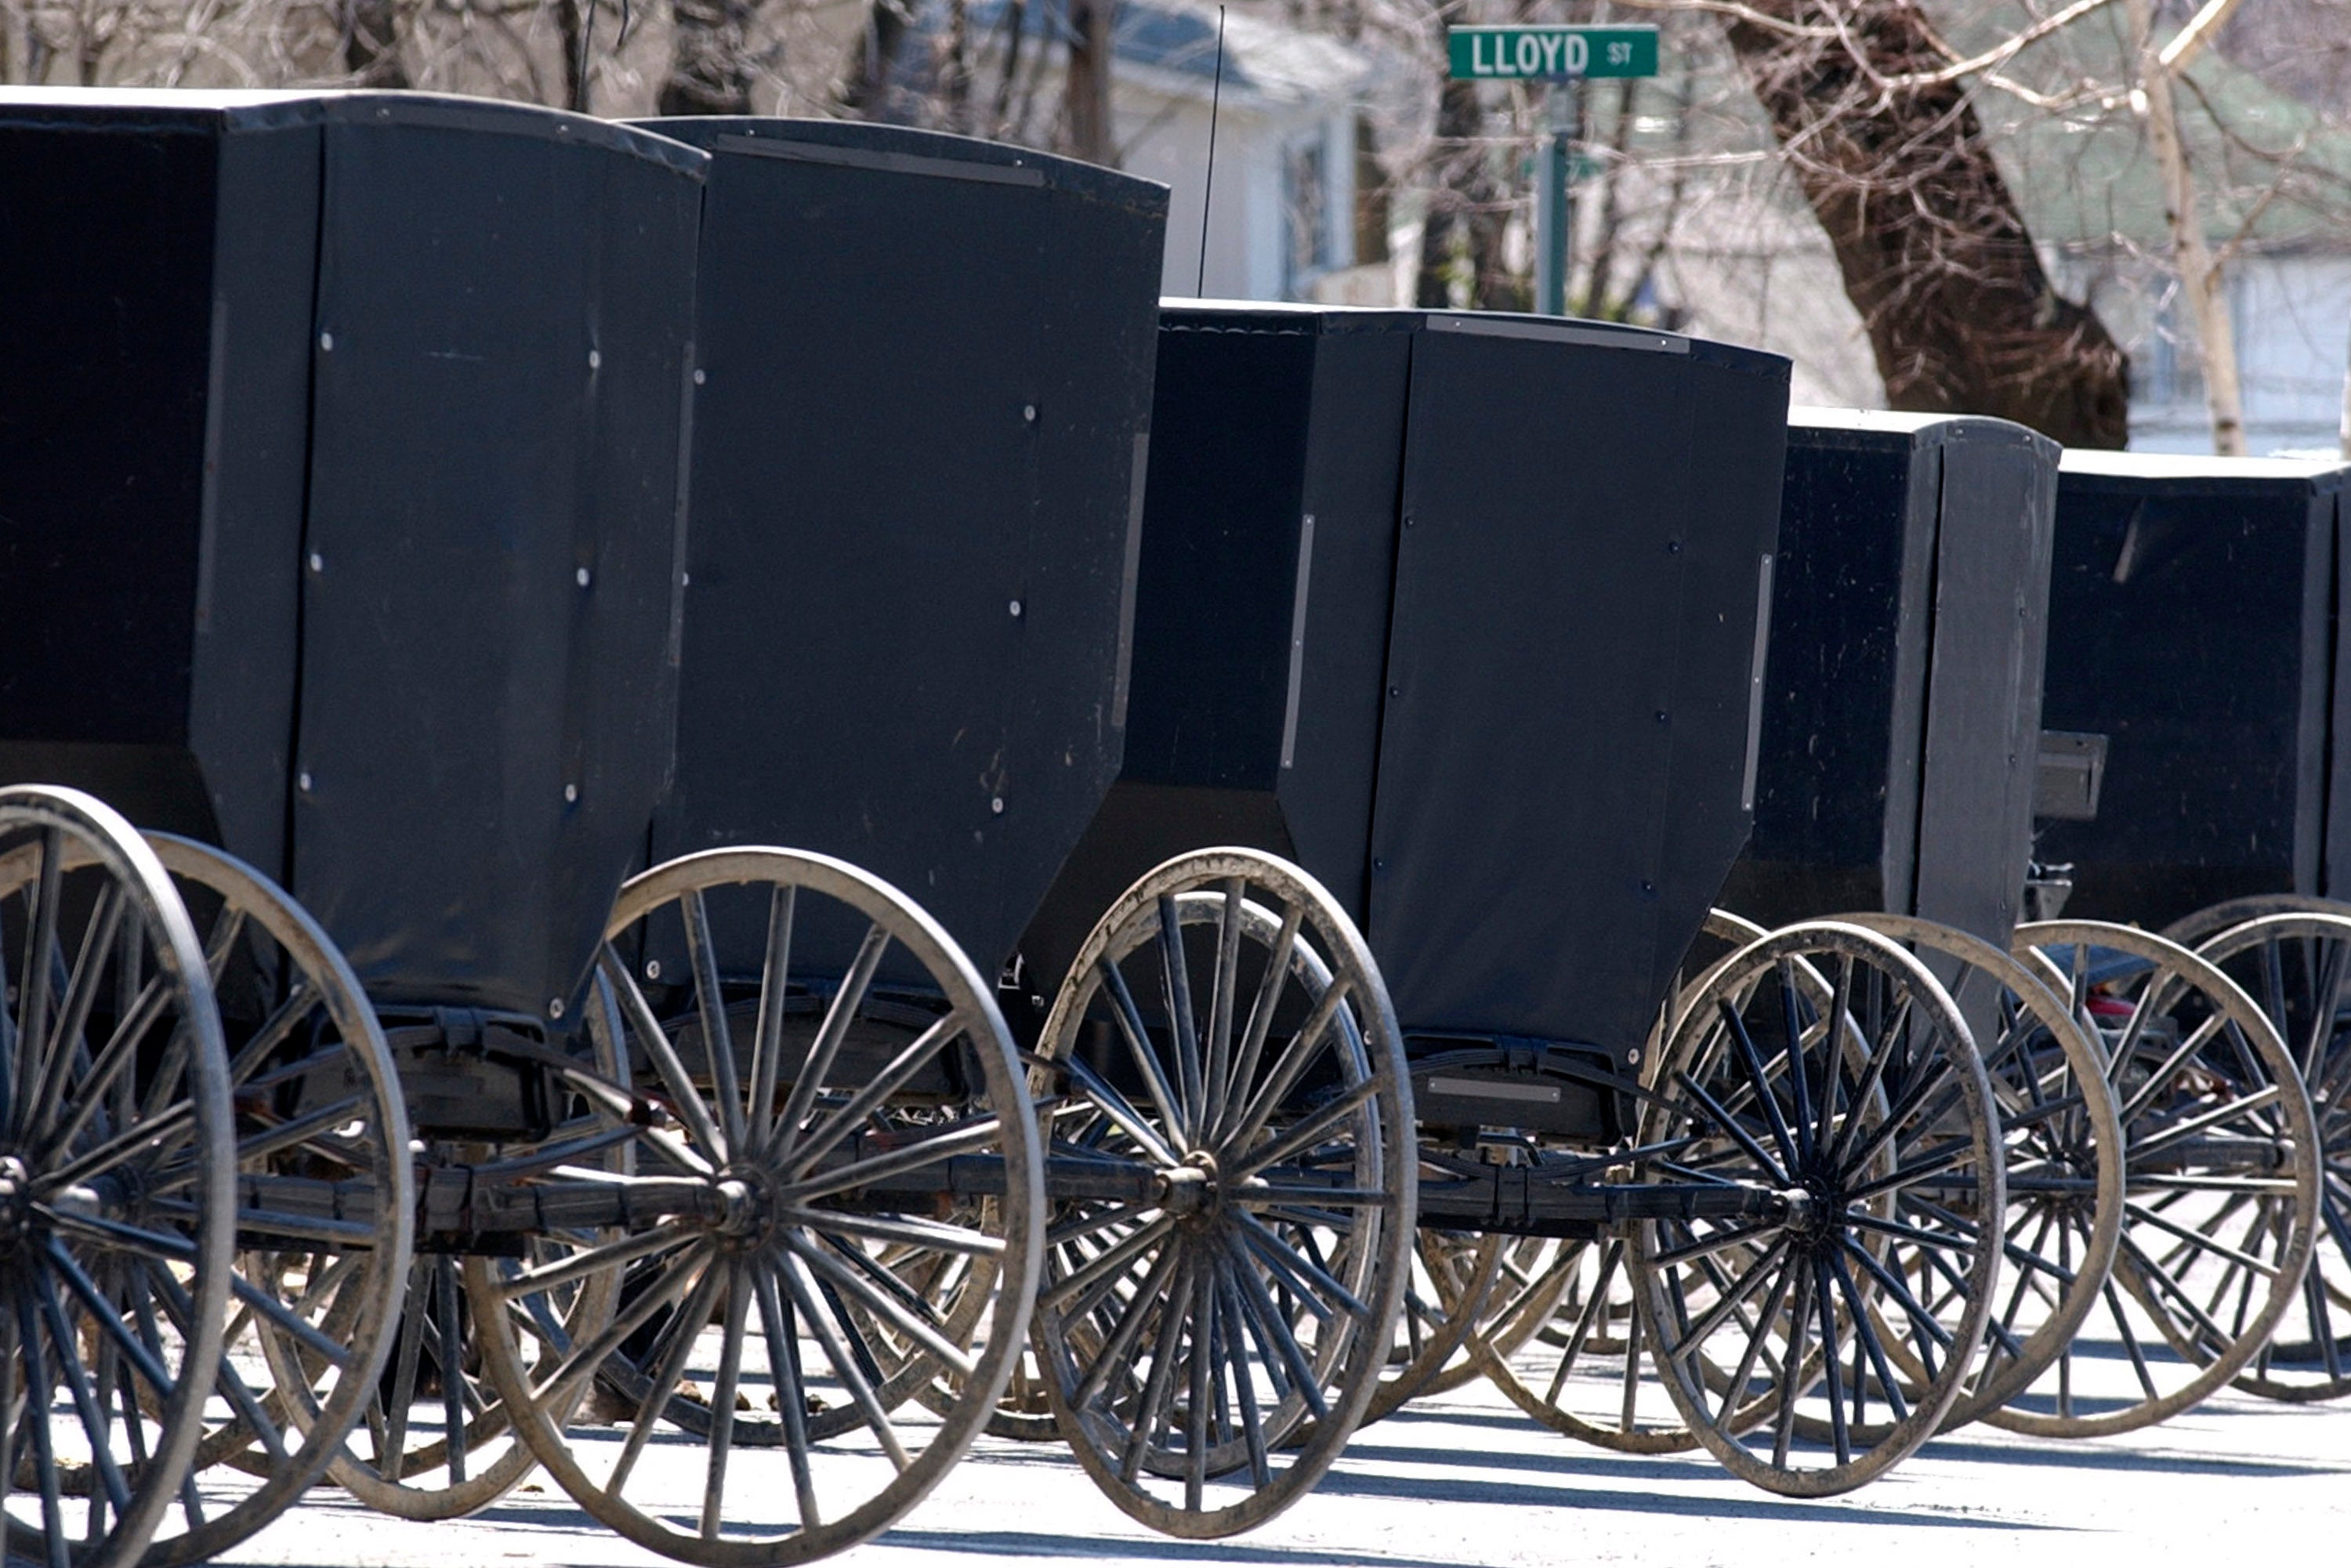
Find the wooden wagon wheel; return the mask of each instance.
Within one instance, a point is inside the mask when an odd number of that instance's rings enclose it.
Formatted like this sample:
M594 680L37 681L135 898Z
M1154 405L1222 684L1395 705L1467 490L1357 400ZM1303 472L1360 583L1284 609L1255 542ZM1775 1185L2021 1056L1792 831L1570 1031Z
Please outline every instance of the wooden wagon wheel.
M266 1525L318 1480L367 1407L391 1345L407 1262L413 1200L409 1128L395 1069L370 1007L340 953L313 920L268 879L222 851L161 833L149 840L200 929L225 1023L239 1184L266 1178L290 1182L286 1195L242 1191L236 1211L241 1250L223 1365L207 1414L198 1463L235 1462L260 1484L168 1515L147 1555L155 1566L209 1561Z
M2294 1058L2261 1010L2221 970L2173 943L2137 929L2087 921L2054 921L2019 927L2018 946L2104 1045L2126 1141L2124 1221L2111 1284L2057 1364L2053 1394L1986 1414L1987 1423L2038 1436L2092 1437L2139 1428L2191 1406L2242 1373L2301 1297L2321 1215L2316 1122Z
M596 1518L653 1551L716 1568L804 1563L872 1537L920 1501L984 1428L1021 1345L1034 1293L1042 1207L1040 1149L1024 1074L988 988L941 929L900 894L847 863L799 852L749 848L692 854L642 873L621 890L599 963L601 986L630 1058L648 1061L659 1114L623 1095L611 1102L613 1124L633 1129L637 1173L700 1190L699 1207L612 1232L560 1263L502 1277L481 1260L466 1266L486 1370L525 1439L566 1490ZM637 1265L608 1328L529 1366L505 1302L559 1280L618 1274ZM625 1343L652 1326L632 1364L643 1391L622 1434L565 1429L565 1412ZM913 1254L987 1260L994 1282L985 1307L958 1328L907 1281ZM888 1404L875 1390L909 1342L957 1378L964 1396L944 1416ZM884 1060L865 1060L863 1015L881 989L930 998L932 1023ZM647 994L629 959L674 938L686 955L690 982ZM682 1459L701 1472L699 1517L681 1529L662 1507ZM813 1035L787 1035L787 999L794 978L830 994ZM717 931L739 929L738 915L762 935L744 967L721 959ZM819 1406L856 1415L830 1442L810 1431ZM749 998L753 1023L747 1054L728 1019L733 1004ZM745 1450L771 1449L767 1478L747 1485ZM682 1400L699 1408L698 1431L674 1418ZM949 1200L950 1178L987 1202ZM808 951L854 953L820 969ZM749 1397L763 1384L775 1396L763 1411ZM664 1426L687 1440L650 1444Z
M1309 1490L1333 1460L1373 1397L1394 1341L1413 1244L1416 1157L1408 1076L1394 1011L1367 946L1329 894L1301 871L1258 852L1217 848L1170 860L1129 888L1095 925L1060 990L1038 1047L1037 1088L1083 1108L1055 1122L1056 1155L1099 1166L1102 1195L1056 1204L1032 1335L1057 1418L1087 1471L1121 1509L1159 1531L1193 1539L1231 1534L1264 1522Z
M1962 1390L1993 1309L2002 1251L1974 1215L2006 1211L1991 1090L1964 1018L1926 966L1894 942L1855 926L1823 922L1788 927L1742 949L1707 979L1668 1039L1641 1124L1639 1171L1651 1180L1755 1183L1783 1195L1778 1218L1636 1221L1631 1246L1644 1326L1669 1396L1701 1442L1738 1476L1783 1496L1833 1496L1879 1476L1930 1437ZM1939 1281L1959 1304L1939 1313L1917 1298L1915 1281ZM1930 1375L1923 1385L1897 1370L1887 1335ZM1799 1416L1820 1417L1827 1441L1806 1439ZM1814 1006L1824 981L1833 1002Z
M448 1252L413 1256L395 1311L389 1357L357 1426L329 1469L330 1479L374 1511L413 1521L450 1519L475 1513L507 1495L538 1468L536 1454L517 1434L483 1366L475 1303L463 1283L464 1260ZM559 1156L565 1167L625 1177L633 1168L633 1145L614 1131L608 1102L563 1082L559 1075L552 1086L561 1113L541 1138L487 1145L437 1143L419 1146L422 1175L444 1164L507 1170L508 1180L531 1181ZM621 1277L599 1270L533 1289L504 1293L500 1301L526 1362L534 1365L601 1332L615 1312ZM588 1051L580 1071L608 1092L626 1092L631 1082L628 1059L606 1011L590 1009L586 1019ZM551 1230L531 1235L520 1258L498 1259L486 1265L502 1280L533 1270L543 1275L600 1239L595 1234Z
M2194 911L2163 928L2159 934L2168 940L2195 951L2211 938L2249 921L2282 914L2311 914L2351 915L2351 904L2321 897L2292 894L2261 894L2228 900Z
M218 1382L232 1290L235 1164L226 1052L205 953L161 862L119 814L74 790L21 788L0 790L0 966L7 998L0 1011L0 1495L6 1556L64 1568L130 1568L177 1502L193 1510L192 1460L204 1434L204 1405Z
M2000 1121L2007 1196L2002 1249L2009 1277L1984 1337L1983 1353L1942 1424L1955 1429L2024 1396L2060 1358L2101 1300L2121 1235L2125 1177L2123 1138L2102 1048L2029 968L1980 938L1914 917L1872 914L1837 916L1904 944L1942 978L1979 1044ZM1952 1320L1965 1304L1948 1281L1929 1278L1913 1284L1920 1302L1938 1315ZM1927 1223L1977 1222L1973 1209L1954 1215L1952 1203L1919 1196L1912 1203ZM1898 1372L1923 1384L1927 1369L1907 1356L1907 1340L1887 1333L1886 1347ZM1820 1426L1810 1423L1810 1437L1827 1440Z
M2196 952L2236 981L2275 1027L2293 1056L2316 1116L2320 1228L2299 1299L2235 1385L2265 1397L2295 1402L2332 1399L2351 1392L2351 1030L2344 1012L2351 998L2351 914L2336 904L2331 913L2273 913L2230 926L2202 941Z
M1573 1240L1551 1243L1523 1277L1496 1290L1467 1344L1474 1362L1505 1396L1537 1421L1567 1436L1618 1452L1660 1454L1687 1451L1699 1444L1652 1371L1637 1313L1631 1260L1623 1237L1606 1237L1593 1242ZM1644 1075L1654 1079L1671 1027L1700 994L1704 980L1740 949L1767 935L1763 927L1725 910L1711 909L1684 961L1643 1052ZM1826 1006L1825 988L1816 1000Z

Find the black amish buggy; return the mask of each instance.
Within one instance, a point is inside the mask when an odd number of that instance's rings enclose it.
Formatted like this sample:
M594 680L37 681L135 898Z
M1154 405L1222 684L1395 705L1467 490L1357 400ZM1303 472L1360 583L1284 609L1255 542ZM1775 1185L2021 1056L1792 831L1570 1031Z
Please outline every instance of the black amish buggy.
M2136 1264L2168 1342L2244 1390L2302 1402L2351 1392L2351 1349L2340 1304L2351 1277L2351 1210L2319 1151L2341 1146L2351 1047L2339 1024L2351 927L2340 898L2346 849L2340 621L2349 468L2336 462L2075 452L2061 465L2035 853L2066 915L2145 927L2084 940L2069 977L2081 1005L2104 1010L2110 1039L2137 1030L2137 1006L2149 995L2236 984L2239 1005L2258 1010L2229 1047L2201 1048L2133 1097L2147 1124L2129 1126L2134 1178L2176 1192L2191 1176L2235 1194L2231 1201L2167 1211L2175 1236ZM2210 1009L2177 1018L2178 1042L2142 1051L2183 1049ZM2200 1303L2221 1298L2246 1303L2222 1322L2199 1317ZM2150 1137L2209 1166L2183 1176L2181 1155L2143 1155ZM2228 1117L2225 1103L2268 1093L2271 1108ZM2189 1146L2165 1124L2186 1117L2198 1124ZM2117 1082L2151 1071L2144 1061L2117 1064ZM2147 1401L2157 1416L2179 1406L2178 1397Z
M2037 859L2073 868L2066 912L2164 926L2210 904L2259 894L2325 894L2341 879L2351 840L2329 821L2327 800L2350 779L2329 747L2337 722L2335 623L2344 497L2351 470L2335 464L2280 459L2235 461L2082 452L2068 454L2062 471L2043 713L2045 729Z
M1792 414L1760 737L1753 834L1722 890L1725 905L1770 925L1841 910L1918 915L2005 946L2015 924L2029 853L2058 447L2031 431L1993 419L1800 408Z
M1801 1360L1814 1314L1870 1314L1832 1266L1842 1195L1847 1156L1928 1143L1976 1201L1998 1200L1999 1166L1984 1082L1964 1024L1907 952L1856 928L1797 928L1747 948L1675 1019L1665 1006L1747 828L1785 428L1785 362L1659 331L1513 318L1173 302L1162 313L1124 767L1021 945L1029 976L1064 975L1033 1048L1097 1108L1095 1143L1183 1194L1175 1225L1113 1201L1058 1207L1035 1334L1046 1393L1095 1479L1135 1517L1187 1536L1246 1528L1311 1486L1354 1424L1445 1358L1499 1247L1526 1237L1633 1254L1671 1348L1668 1393L1704 1442L1759 1485L1808 1494L1856 1486L1916 1447L1959 1389L1959 1372L1896 1396L1902 1419L1864 1432L1864 1377L1757 1389L1754 1411L1718 1413L1708 1378L1749 1387L1767 1340ZM1874 1034L1845 1061L1794 1021L1829 1000L1781 982L1817 960L1864 971L1924 1010L1903 1046ZM1248 1396L1199 1379L1180 1411L1161 1368L1170 1344L1270 1361L1314 1421L1292 1456ZM1970 1243L1936 1260L1957 1280L1954 1343L1980 1334L1997 1251ZM1368 943L1306 966L1271 962L1301 929L1354 921ZM1949 1119L1929 1130L1907 1099L1865 1135L1885 1082L1936 1085ZM1271 1178L1254 1143L1281 1103L1302 1118L1277 1145L1300 1165ZM1278 883L1203 843L1248 846L1294 860L1307 873ZM1785 1145L1767 1149L1723 1100L1773 1103ZM1303 1297L1314 1332L1293 1339L1271 1293ZM1416 1201L1423 1274L1405 1286ZM1427 1238L1479 1231L1461 1251Z
M990 989L937 925L869 873L808 852L732 846L644 866L674 757L708 152L649 132L548 111L412 94L9 93L0 104L10 375L0 392L0 777L88 788L157 834L144 841L89 795L16 791L0 805L0 936L17 981L0 1051L0 1254L20 1310L1 1339L13 1386L47 1406L0 1438L10 1545L51 1561L97 1540L119 1561L205 1561L278 1515L323 1471L367 1502L413 1518L479 1509L542 1462L613 1529L686 1561L800 1562L872 1536L921 1499L988 1419L1023 1339L1041 1213L1035 1113ZM852 921L890 1005L835 982L811 1016L787 989L792 909L818 934ZM698 1521L658 1519L625 1490L636 1456L664 1422L696 1446L708 1486ZM744 903L785 917L763 932L775 983L718 970L713 921ZM574 1416L617 1397L634 1420L627 1443L574 1445ZM885 1076L825 1075L852 1039L892 1038ZM705 1049L700 1078L679 1055L726 1035L747 994L747 1071ZM1084 447L1123 500L1134 431ZM747 1358L778 1395L766 1419L733 1417ZM1048 592L1099 643L1116 588L1090 601ZM777 1486L743 1485L741 1449L786 1448ZM939 1209L951 1158L987 1193L958 1213ZM1148 365L1081 385L1140 407ZM684 989L639 983L674 931ZM716 1365L686 1366L705 1322L720 1326ZM973 1266L960 1291L922 1274L926 1262ZM857 634L884 658L899 629L876 621ZM195 1465L266 1474L221 1490ZM895 154L829 165L880 180Z

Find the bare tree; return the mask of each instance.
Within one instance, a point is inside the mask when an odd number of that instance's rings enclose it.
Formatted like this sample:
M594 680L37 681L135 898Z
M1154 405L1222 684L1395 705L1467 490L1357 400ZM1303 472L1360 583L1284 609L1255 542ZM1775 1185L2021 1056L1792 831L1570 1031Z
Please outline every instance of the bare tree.
M673 64L657 102L662 115L739 115L751 113L751 76L747 38L748 0L674 0Z
M1968 73L1952 68L1917 0L1755 0L1725 19L1726 33L1771 122L1782 152L1834 250L1847 293L1865 324L1890 405L1906 410L1987 413L2019 420L2072 446L2122 447L2128 437L2127 360L2096 315L2053 287L1969 97Z
M1113 105L1114 0L1070 0L1070 29L1065 82L1069 149L1078 157L1099 164L1113 165L1116 162Z
M407 20L399 0L347 0L344 5L342 58L356 85L385 89L405 89L413 86L400 56L400 42L407 34Z

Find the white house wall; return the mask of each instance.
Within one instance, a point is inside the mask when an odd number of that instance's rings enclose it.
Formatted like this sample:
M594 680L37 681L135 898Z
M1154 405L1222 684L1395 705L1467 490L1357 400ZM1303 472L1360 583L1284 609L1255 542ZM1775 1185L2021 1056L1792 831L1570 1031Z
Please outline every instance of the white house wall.
M1348 265L1353 237L1353 120L1347 112L1332 113L1327 106L1271 103L1238 92L1224 97L1217 117L1214 183L1203 281L1201 219L1210 120L1208 102L1163 90L1134 70L1115 84L1114 119L1123 170L1170 186L1170 206L1162 287L1168 295L1262 299L1284 298L1284 261L1288 239L1282 178L1285 150L1302 135L1322 140L1338 245L1337 266Z

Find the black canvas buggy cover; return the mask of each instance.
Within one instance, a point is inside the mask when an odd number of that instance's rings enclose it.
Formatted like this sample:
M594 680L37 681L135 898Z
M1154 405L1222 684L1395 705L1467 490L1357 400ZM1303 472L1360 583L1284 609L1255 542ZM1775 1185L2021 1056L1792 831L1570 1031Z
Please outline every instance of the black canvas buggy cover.
M2335 626L2347 560L2340 544L2351 470L2330 463L2068 452L2061 468L2043 724L2052 733L2037 858L2074 868L2065 914L2163 925L2211 903L2257 893L2335 894L2351 883L2351 812L2327 803L2351 800L2342 737L2351 737L2338 662L2350 654Z
M1916 915L1970 931L2005 948L2016 920L2030 853L2058 446L2021 426L1994 419L1802 408L1792 412L1781 517L1752 838L1722 892L1726 906L1769 925L1848 910Z
M989 971L1001 963L1119 768L1165 205L1164 187L1068 160L944 134L841 122L713 119L653 122L712 154L698 306L705 383L697 391L677 785L653 835L656 859L729 842L781 844L839 855L912 894ZM721 954L729 969L756 970L765 937L764 912L712 907ZM845 963L861 933L812 930L795 934L795 967Z
M574 997L672 761L684 398L691 371L692 287L704 153L631 130L558 112L415 94L59 92L9 89L0 103L0 777L90 787L138 822L210 839L277 877L325 925L376 998L547 1015Z
M1518 317L1177 303L1163 312L1124 768L1023 946L1032 972L1052 982L1120 887L1165 855L1214 843L1249 843L1298 859L1364 924L1416 1050L1438 1052L1462 1041L1568 1042L1625 1061L1647 1033L1658 1001L1747 833L1767 574L1780 497L1789 368L1776 357L1656 332Z

